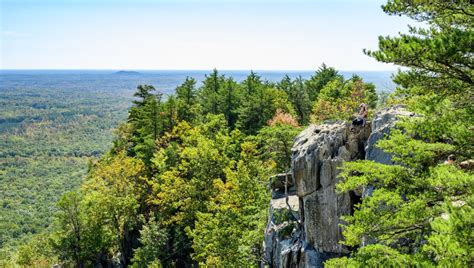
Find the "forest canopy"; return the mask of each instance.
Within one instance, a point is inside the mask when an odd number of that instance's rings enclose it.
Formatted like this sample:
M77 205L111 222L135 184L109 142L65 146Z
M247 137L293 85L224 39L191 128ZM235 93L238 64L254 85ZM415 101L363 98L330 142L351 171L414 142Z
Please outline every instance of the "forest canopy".
M252 71L241 83L214 70L198 86L195 79L188 77L176 89L174 94L165 96L150 85L138 85L127 119L117 129L113 146L107 154L91 165L87 177L79 190L65 194L59 202L55 222L49 234L48 249L35 247L39 237L20 249L16 260L32 265L52 255L61 261L83 267L99 262L108 263L116 262L137 267L152 265L176 265L195 262L202 264L220 266L242 266L259 263L261 256L261 246L269 202L268 179L273 173L289 171L293 138L309 123L351 118L362 101L374 109L378 98L374 86L355 75L346 81L335 69L323 64L308 80L286 76L279 82L268 82ZM337 114L329 117L319 116L323 114L330 115L334 105L342 105Z
M393 37L379 37L379 49L365 53L379 61L406 67L393 77L398 86L396 91L381 103L373 84L364 82L357 74L346 80L336 69L323 64L309 79L285 77L279 82L267 81L253 71L241 82L214 70L207 75L199 86L193 77L187 77L175 90L174 94L165 95L151 85L138 85L126 119L115 131L116 137L111 148L99 159L90 163L85 180L78 188L63 195L57 204L53 223L49 229L21 245L13 256L2 257L2 263L12 262L25 266L47 266L55 262L82 267L116 265L135 267L164 267L194 264L215 267L239 267L258 266L262 257L262 244L270 197L268 186L271 174L289 172L293 139L306 125L352 119L361 103L366 103L370 112L384 105L402 104L417 116L398 120L396 127L376 145L392 156L393 166L366 160L344 163L336 189L341 192L357 189L371 189L354 209L353 214L344 216L343 243L353 251L346 256L325 261L327 267L472 266L474 258L473 215L474 174L460 163L473 160L474 93L473 51L473 25L474 7L470 1L389 0L381 9L389 15L406 16L421 23L419 27L410 27L409 32Z

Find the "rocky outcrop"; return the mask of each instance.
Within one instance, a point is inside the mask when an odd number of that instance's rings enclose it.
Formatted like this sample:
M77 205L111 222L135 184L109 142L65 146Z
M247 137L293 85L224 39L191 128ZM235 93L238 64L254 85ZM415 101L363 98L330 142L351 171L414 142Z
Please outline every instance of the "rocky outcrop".
M414 114L404 109L404 106L400 105L387 108L380 111L374 116L374 120L372 122L372 127L371 134L368 139L367 144L366 153L366 159L371 160L381 163L386 164L392 164L391 156L387 153L380 149L375 146L376 142L384 137L384 136L389 134L390 130L394 127L395 123L400 116L407 117L415 116Z
M376 142L386 135L393 127L398 116L410 116L400 105L380 111L375 115L374 120L363 126L354 127L349 123L340 121L322 125L311 125L296 137L292 152L292 166L290 174L272 178L271 183L273 191L269 219L265 235L265 258L264 265L271 267L322 267L324 261L330 258L350 254L350 249L338 243L343 239L341 225L341 216L353 213L354 205L361 201L362 191L350 191L343 193L336 193L336 184L338 180L339 169L344 161L353 161L363 159L368 159L387 164L391 163L390 155L375 147ZM281 189L286 186L287 192L282 195Z
M365 143L371 132L370 123L362 127L352 127L350 123L340 121L330 124L317 126L311 125L296 137L293 149L291 176L287 176L288 188L292 188L288 196L292 203L292 210L296 213L289 213L285 214L284 210L288 211L288 206L277 199L273 199L271 204L269 221L265 236L265 258L270 267L321 267L323 262L330 257L348 254L349 250L338 243L342 238L340 216L350 214L353 206L360 199L352 192L337 194L335 188L340 167L343 161L349 161L365 158ZM277 192L285 186L283 180L272 176L271 183L273 192ZM271 195L281 197L281 195L273 193Z

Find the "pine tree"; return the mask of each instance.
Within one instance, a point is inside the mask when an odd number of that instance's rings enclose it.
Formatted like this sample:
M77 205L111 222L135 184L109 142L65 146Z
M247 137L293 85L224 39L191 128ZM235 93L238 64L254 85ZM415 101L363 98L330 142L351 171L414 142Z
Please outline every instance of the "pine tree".
M182 120L190 122L193 121L196 116L197 110L196 112L197 96L196 81L194 78L186 77L185 81L181 85L176 88L177 114L177 118L180 122Z
M250 95L255 93L260 88L264 85L261 79L261 75L260 77L256 72L252 71L250 73L244 81L242 81L242 85L244 89L246 94Z
M163 110L161 114L161 115L163 119L164 130L167 131L171 131L176 124L177 124L178 118L178 103L176 98L174 95L170 95L167 100L163 105Z
M134 100L133 102L137 107L144 105L146 99L148 99L148 97L152 96L152 91L153 91L157 90L152 86L143 84L145 85L141 85L137 86L137 90L134 94L133 96L138 98L138 100Z
M311 104L308 97L304 84L300 76L297 81L293 81L288 75L285 75L281 81L276 84L276 88L282 90L286 93L288 100L291 104L292 107L295 111L296 116L297 114L297 119L300 124L304 124L308 122L311 109Z
M461 169L456 163L448 164L443 163L449 154L455 153L459 161L473 158L472 144L473 108L473 79L472 62L474 34L472 30L473 25L474 7L469 1L422 1L392 0L382 7L387 14L404 15L423 23L425 28L410 27L410 32L396 37L379 37L379 51L366 51L366 53L380 61L398 64L410 68L408 71L400 71L393 80L400 85L393 98L407 105L407 109L416 113L418 117L403 119L398 125L399 130L393 130L388 138L379 142L377 146L392 155L395 165L391 166L365 161L345 164L342 174L343 182L338 186L341 191L370 186L375 188L372 195L365 197L352 216L344 217L348 224L344 230L345 244L356 247L371 244L361 248L349 258L336 259L325 263L329 266L442 266L465 267L472 265L474 248L472 229L474 216L473 205L474 174L470 171Z
M199 93L201 106L204 114L210 113L214 114L218 114L219 100L219 93L224 84L225 78L223 75L219 75L218 71L215 68L210 75L206 75Z
M135 96L139 96L141 99L133 101L135 105L129 111L128 125L129 123L133 132L131 136L132 142L132 155L136 155L148 164L152 156L155 149L155 142L158 137L164 133L166 127L165 122L162 117L161 93L153 94L149 92L155 90L152 86L142 85L137 88Z
M241 98L241 89L237 82L235 82L231 77L225 80L223 85L219 91L219 99L218 111L224 115L227 121L227 125L232 129L234 128L237 121L238 115L237 111L240 104Z
M328 67L323 63L315 73L315 74L311 76L309 80L305 81L305 85L308 91L309 99L313 102L316 100L322 88L328 83L333 80L343 80L343 76L338 73L333 67Z
M292 91L288 93L289 98L291 103L292 103L298 117L298 121L301 125L305 125L309 122L311 110L311 102L307 93L307 88L306 90L305 84L303 80L300 75L293 83Z

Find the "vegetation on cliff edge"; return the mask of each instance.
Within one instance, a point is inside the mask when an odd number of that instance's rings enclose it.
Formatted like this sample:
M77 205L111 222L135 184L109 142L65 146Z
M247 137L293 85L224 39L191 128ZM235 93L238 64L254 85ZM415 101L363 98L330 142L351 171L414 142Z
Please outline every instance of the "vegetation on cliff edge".
M345 163L342 175L344 181L338 186L341 191L363 187L375 187L370 196L365 196L353 215L344 217L348 224L344 228L345 244L357 248L349 257L331 260L325 263L330 267L403 266L419 266L468 267L474 264L474 236L472 231L474 224L473 201L474 175L472 171L461 168L459 163L473 158L474 92L473 52L474 34L474 7L470 1L422 1L390 0L383 8L386 13L393 15L404 15L423 23L425 28L411 27L409 33L394 37L379 37L379 50L365 52L377 60L408 67L408 71L400 71L393 80L400 85L392 97L392 101L406 104L408 109L420 116L403 119L387 138L378 143L378 147L391 154L395 166L389 166L368 161ZM444 161L453 153L457 159L452 163Z

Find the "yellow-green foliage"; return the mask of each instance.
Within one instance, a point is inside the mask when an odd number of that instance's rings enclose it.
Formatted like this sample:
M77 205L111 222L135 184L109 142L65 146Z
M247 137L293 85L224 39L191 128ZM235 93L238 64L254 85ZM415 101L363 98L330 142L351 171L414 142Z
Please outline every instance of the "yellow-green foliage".
M358 112L359 105L363 103L367 104L369 108L375 108L377 100L377 96L374 85L372 84L363 83L360 77L355 76L349 80L345 81L341 79L336 79L329 82L322 88L313 107L313 122L318 123L328 120L337 120L335 119L349 120L355 117L354 114Z
M194 259L203 265L220 267L239 266L246 266L252 263L256 264L259 260L258 256L254 253L260 246L263 236L263 229L265 225L266 213L269 200L268 194L266 190L267 180L272 171L272 165L258 159L258 154L255 144L245 141L242 145L241 159L237 163L228 166L225 170L225 178L217 179L212 183L218 192L207 203L207 212L198 212L196 226L192 229L188 227L187 231L193 240Z

